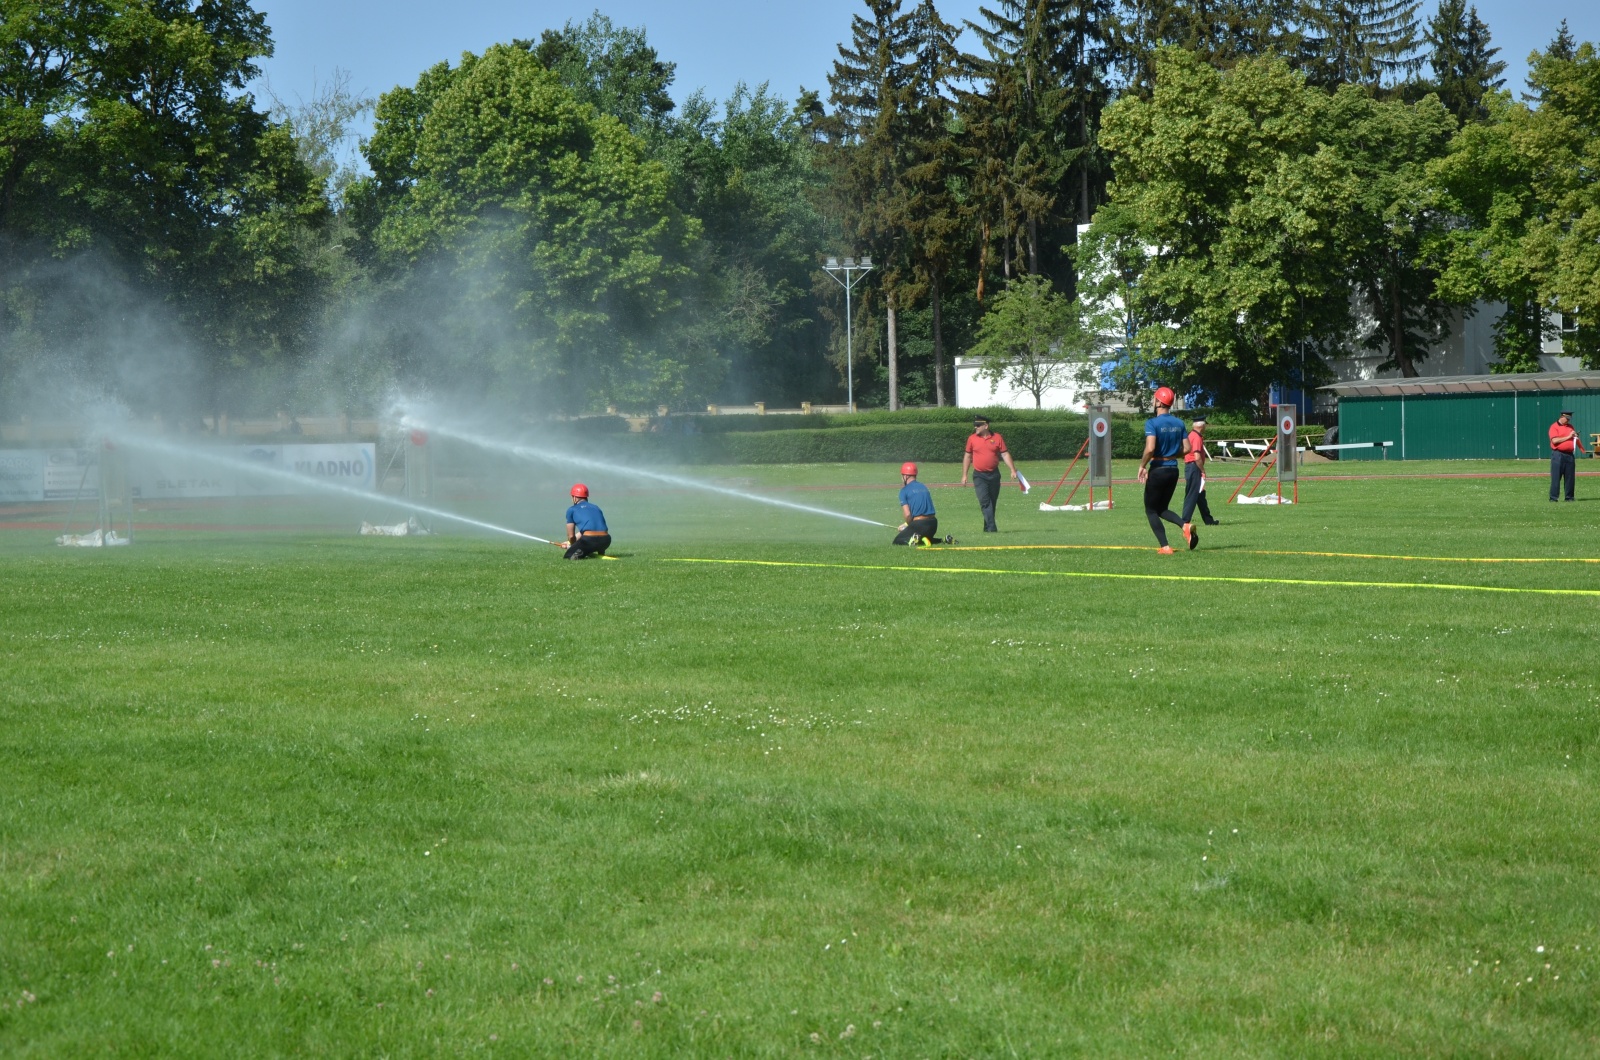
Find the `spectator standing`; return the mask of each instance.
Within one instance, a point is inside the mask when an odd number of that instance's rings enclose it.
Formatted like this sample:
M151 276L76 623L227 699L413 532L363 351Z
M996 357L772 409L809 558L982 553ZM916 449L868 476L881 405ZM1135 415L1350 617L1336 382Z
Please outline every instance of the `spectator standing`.
M988 419L982 415L973 417L974 431L967 441L964 453L960 486L966 486L970 469L975 490L984 521L983 532L996 532L995 511L1001 484L998 466L1002 459L1008 468L1013 481L1017 480L1018 473L1001 435L990 430Z
M1220 525L1210 511L1205 492L1205 476L1208 457L1204 445L1203 435L1208 422L1202 418L1194 420L1188 435L1189 452L1184 457L1185 498L1181 517L1187 532L1192 531L1192 518L1197 506L1205 526Z
M1565 501L1573 501L1575 492L1575 452L1584 450L1577 431L1572 422L1573 413L1569 410L1563 410L1556 421L1549 429L1549 436L1552 453L1549 501L1554 502L1559 501L1562 483L1565 488Z

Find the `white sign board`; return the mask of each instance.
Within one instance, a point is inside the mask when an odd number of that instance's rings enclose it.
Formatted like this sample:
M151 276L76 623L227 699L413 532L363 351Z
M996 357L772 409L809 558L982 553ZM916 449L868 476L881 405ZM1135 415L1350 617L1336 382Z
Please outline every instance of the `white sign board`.
M45 463L45 452L38 450L0 450L0 503L24 503L42 501Z
M291 495L305 491L293 479L299 477L365 491L375 488L375 443L341 443L276 444L216 447L184 455L138 453L131 471L134 496L145 499ZM261 473L252 473L250 467L260 467ZM219 459L206 459L209 452Z
M184 455L147 451L130 445L128 476L133 497L143 499L186 499L292 495L305 491L295 477L369 491L375 487L375 442L224 446L209 446ZM0 503L27 503L97 497L100 481L93 450L59 449L0 450ZM262 468L262 474L252 473L250 466Z

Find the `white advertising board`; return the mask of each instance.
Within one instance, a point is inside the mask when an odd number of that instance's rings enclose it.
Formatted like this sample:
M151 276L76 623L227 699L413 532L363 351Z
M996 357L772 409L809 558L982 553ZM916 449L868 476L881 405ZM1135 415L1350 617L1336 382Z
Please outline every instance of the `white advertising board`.
M291 475L361 490L373 490L375 481L375 443L342 443L271 444L219 447L209 450L222 460L207 459L202 455L140 454L132 465L133 496L147 499L290 495L302 492ZM242 465L261 468L263 473L255 474Z
M20 503L42 501L45 462L43 450L0 450L0 503Z
M218 459L207 459L198 453L181 455L133 450L128 473L133 497L142 499L183 499L294 495L303 491L292 475L362 490L373 490L376 479L374 442L225 446L207 447ZM0 450L0 503L24 503L97 497L99 481L92 450L58 449ZM261 467L265 473L253 474L244 464Z

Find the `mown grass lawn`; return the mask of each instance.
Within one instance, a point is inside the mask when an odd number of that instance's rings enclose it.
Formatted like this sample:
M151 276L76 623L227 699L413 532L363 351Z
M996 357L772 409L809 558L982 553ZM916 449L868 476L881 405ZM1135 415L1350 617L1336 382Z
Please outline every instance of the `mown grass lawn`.
M1600 1050L1600 651L1598 555L1600 480L1581 478L1579 504L1549 505L1539 478L1443 478L1540 464L1321 466L1293 509L1226 507L1195 553L1158 557L1130 485L1111 514L1038 513L1059 470L1028 468L1034 496L1003 495L999 535L981 536L970 492L935 490L943 527L980 551L890 549L887 529L591 475L617 536L619 563L561 563L553 549L484 535L378 540L305 528L379 517L339 501L314 518L293 505L153 510L131 549L61 550L33 529L0 532L0 1051L8 1055L794 1055L887 1056L1411 1055L1590 1056ZM892 522L894 468L702 468L691 475ZM544 537L558 532L565 480L444 492L446 505Z

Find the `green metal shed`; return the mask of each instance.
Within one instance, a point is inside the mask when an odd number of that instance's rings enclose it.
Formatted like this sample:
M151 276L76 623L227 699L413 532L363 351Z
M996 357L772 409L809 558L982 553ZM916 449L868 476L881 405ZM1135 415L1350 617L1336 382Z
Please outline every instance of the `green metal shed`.
M1339 397L1339 443L1394 442L1387 452L1388 459L1435 459L1534 458L1549 457L1548 430L1562 409L1570 409L1587 448L1592 434L1600 431L1600 371L1564 372L1360 380L1334 384L1321 388ZM1383 449L1341 451L1341 459L1384 459Z

